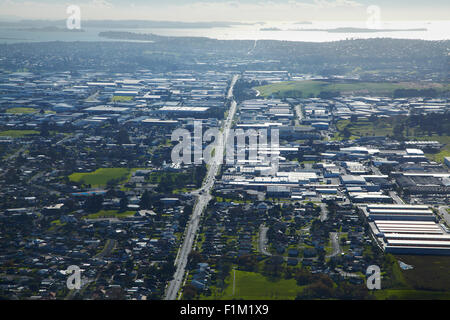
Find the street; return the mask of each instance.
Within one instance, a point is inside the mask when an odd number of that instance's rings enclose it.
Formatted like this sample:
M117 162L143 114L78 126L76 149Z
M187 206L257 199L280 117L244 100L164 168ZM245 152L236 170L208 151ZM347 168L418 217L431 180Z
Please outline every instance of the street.
M191 251L198 229L201 215L211 199L210 191L214 185L216 175L217 174L221 164L216 161L211 161L207 174L202 187L199 191L199 195L185 233L185 238L176 258L175 262L176 270L173 279L169 284L166 291L165 300L176 300L182 283L189 254ZM223 125L223 133L221 132L218 141L223 143L216 144L216 151L219 155L223 155L224 151L225 142L228 137L236 110L237 103L233 100L226 120ZM231 83L227 98L232 99L233 88L239 76L234 76Z

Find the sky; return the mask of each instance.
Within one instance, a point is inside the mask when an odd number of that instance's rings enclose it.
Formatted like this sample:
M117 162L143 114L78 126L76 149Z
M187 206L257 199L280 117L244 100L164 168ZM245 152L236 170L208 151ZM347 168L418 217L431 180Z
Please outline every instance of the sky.
M82 19L93 20L154 20L177 21L237 21L244 22L287 21L291 22L312 21L366 21L371 13L367 11L369 6L375 6L379 8L380 18L387 21L401 21L408 20L415 21L450 20L450 1L446 0L357 0L83 0L79 1L73 0L0 0L0 20L12 18L61 20L68 18L67 8L73 4L80 8Z

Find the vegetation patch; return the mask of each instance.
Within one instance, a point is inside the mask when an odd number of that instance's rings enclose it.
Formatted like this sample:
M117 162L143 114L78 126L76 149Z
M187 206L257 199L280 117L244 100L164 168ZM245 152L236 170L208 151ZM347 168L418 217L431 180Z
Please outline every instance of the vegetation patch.
M34 135L39 134L39 131L31 130L5 130L7 131L2 131L0 132L0 136L6 136L14 138L21 138L30 135Z
M136 213L133 211L118 212L117 210L102 210L96 213L90 214L84 217L86 219L92 219L111 218L115 218L119 219L129 217L134 215Z
M38 111L38 110L34 108L20 107L14 107L16 108L11 108L7 110L6 109L6 113L13 114L28 114L37 113Z
M304 81L291 81L278 83L255 87L255 88L262 96L267 97L273 96L277 98L296 98L321 97L334 96L330 93L338 93L343 95L350 94L362 94L382 96L391 96L400 95L405 93L412 94L411 90L418 90L416 94L436 94L450 91L449 84L431 83L425 85L417 83L395 82L363 82L357 81L341 82L331 81L308 80ZM423 90L434 89L431 93Z
M132 101L133 99L133 97L129 96L115 96L110 100L113 102L125 102Z
M87 173L74 173L69 176L70 181L79 182L85 184L90 185L94 187L105 186L112 180L122 182L128 179L131 174L132 170L127 168L101 168L93 172Z
M283 279L272 281L269 279L258 273L235 270L235 278L232 270L227 280L228 285L220 299L233 299L256 300L293 300L302 289L302 287L298 286L295 279L291 279L287 280ZM233 292L233 286L234 288L234 295Z

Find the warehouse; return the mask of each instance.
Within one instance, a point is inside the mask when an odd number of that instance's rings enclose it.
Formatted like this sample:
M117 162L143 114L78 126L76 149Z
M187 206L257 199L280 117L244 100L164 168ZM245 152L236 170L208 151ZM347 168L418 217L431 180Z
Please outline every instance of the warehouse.
M437 240L435 241L413 240L392 240L388 239L385 248L385 252L395 254L407 254L430 255L450 255L450 241L441 241Z
M394 234L392 233L401 234L417 234L436 235L444 233L437 223L430 221L396 221L382 220L378 220L373 223L377 230L375 232L377 235L384 236L384 234Z
M123 113L129 111L129 108L122 107L118 107L108 106L104 105L106 106L97 106L84 109L84 111L92 113L97 113L101 114L106 113Z
M345 185L364 185L367 183L365 179L361 176L355 175L342 175L341 178L342 183Z
M450 234L448 234L436 223L432 221L394 221L379 220L370 223L371 229L374 234L378 239L384 248L385 252L397 254L450 255Z
M372 209L368 208L368 217L370 221L377 220L409 220L430 221L434 221L435 217L432 211L428 209L426 210L390 209Z
M159 111L165 113L184 113L188 114L195 113L201 113L205 112L209 110L209 107L193 107L173 106L165 106L161 108L160 107Z
M367 204L367 205L359 207L367 217L369 221L381 220L410 221L435 221L435 217L433 212L428 206L424 205L410 205L388 204Z
M385 203L389 203L393 202L393 200L390 196L386 195L385 195L381 192L348 192L348 195L352 202L359 203L367 203L374 202L381 203L379 202Z

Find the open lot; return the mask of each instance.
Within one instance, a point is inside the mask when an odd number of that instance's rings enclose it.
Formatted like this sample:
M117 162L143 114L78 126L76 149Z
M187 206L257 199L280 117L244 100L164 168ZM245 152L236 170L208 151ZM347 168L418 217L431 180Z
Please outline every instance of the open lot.
M110 180L125 181L129 177L131 173L131 169L125 168L101 168L93 172L87 173L74 173L69 176L69 180L77 182L81 182L85 184L89 184L96 187L101 186L105 186Z
M267 299L274 300L293 300L302 289L302 287L298 286L294 279L285 280L284 278L276 281L272 281L269 279L258 273L235 270L235 280L233 275L233 271L230 272L230 276L226 280L227 286L222 296L214 297L213 295L212 298L227 300L232 299L261 300ZM233 293L233 281L235 281L234 286L234 296Z

